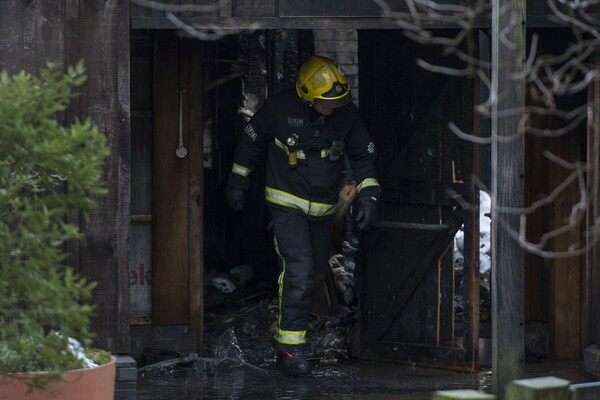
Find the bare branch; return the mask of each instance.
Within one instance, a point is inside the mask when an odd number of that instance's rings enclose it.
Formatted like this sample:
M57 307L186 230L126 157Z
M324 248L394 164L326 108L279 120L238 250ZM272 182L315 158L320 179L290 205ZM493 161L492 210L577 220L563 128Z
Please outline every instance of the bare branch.
M458 76L462 77L471 75L471 68L459 69L451 68L437 65L433 65L419 58L416 62L422 68L436 73L440 73L453 76Z
M221 33L208 33L197 29L185 23L178 18L171 12L166 12L166 18L176 27L184 31L189 35L197 39L204 40L217 40L223 38L225 35Z
M600 38L600 33L595 29L594 29L589 25L583 22L582 22L571 16L567 15L560 11L553 0L547 0L547 4L554 14L557 17L561 20L566 23L570 26L575 27L595 37L596 38Z
M187 12L210 13L214 12L219 10L220 4L218 3L206 5L199 5L191 3L179 4L171 4L158 1L150 0L130 0L134 3L144 7L151 8L157 10L173 12Z
M131 0L131 2L141 6L151 8L156 10L165 11L165 17L177 28L183 31L193 38L206 41L218 40L227 35L238 32L238 30L226 30L215 27L200 30L186 23L173 13L190 12L196 12L202 14L212 14L219 10L223 3L217 3L205 5L200 5L191 3L173 4L152 0ZM258 24L253 24L247 29L243 30L251 32L258 28ZM228 4L229 0L225 2Z

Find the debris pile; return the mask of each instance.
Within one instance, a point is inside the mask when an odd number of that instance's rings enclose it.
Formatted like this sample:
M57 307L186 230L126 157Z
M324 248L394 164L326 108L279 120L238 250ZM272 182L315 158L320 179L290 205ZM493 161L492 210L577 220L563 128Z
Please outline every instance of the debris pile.
M247 264L230 270L228 274L209 272L205 277L205 354L214 354L216 359L224 349L238 349L242 353L236 358L255 366L263 366L273 363L275 355L273 338L278 312L277 288L253 280L252 266ZM327 295L326 311L312 314L308 334L308 347L309 357L332 362L351 357L352 338L356 330L356 280L354 276L356 248L345 241L342 254L334 255L330 260L331 269L335 290ZM231 345L224 346L224 341Z

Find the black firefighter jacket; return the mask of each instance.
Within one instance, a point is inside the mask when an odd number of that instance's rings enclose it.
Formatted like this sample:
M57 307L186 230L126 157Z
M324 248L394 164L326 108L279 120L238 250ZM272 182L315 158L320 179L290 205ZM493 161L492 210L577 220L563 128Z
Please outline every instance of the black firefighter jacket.
M344 151L348 156L359 194L359 198L373 198L376 202L380 195L380 187L376 178L374 161L376 155L374 145L366 129L359 118L358 108L351 102L337 109L329 116L323 116L304 103L293 90L272 97L255 113L247 125L235 151L233 167L227 185L245 191L249 185L249 175L267 152L265 199L268 206L290 210L294 210L311 218L320 218L334 215L342 182L345 162L343 156L336 161L331 161L330 152L333 141L344 141ZM289 165L289 152L294 150L298 161L294 168ZM298 137L296 146L292 147L288 145L288 137Z

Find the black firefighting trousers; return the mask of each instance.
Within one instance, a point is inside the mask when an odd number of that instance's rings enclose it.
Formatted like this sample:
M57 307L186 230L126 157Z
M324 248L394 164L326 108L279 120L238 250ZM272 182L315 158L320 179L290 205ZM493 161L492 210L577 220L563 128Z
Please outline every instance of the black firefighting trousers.
M329 257L333 222L333 218L322 220L310 220L302 215L271 208L272 219L271 223L280 271L278 280L279 296L279 315L274 337L278 350L288 351L306 343L306 338L312 300L323 285Z

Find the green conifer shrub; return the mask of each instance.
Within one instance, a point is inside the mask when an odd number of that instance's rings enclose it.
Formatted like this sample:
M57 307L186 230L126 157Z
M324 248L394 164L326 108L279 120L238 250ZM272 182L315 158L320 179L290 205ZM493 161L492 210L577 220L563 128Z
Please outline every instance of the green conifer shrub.
M78 225L69 222L72 216L83 218L95 205L95 198L107 192L102 183L102 172L105 159L109 154L105 137L89 119L81 121L76 120L63 127L58 120L86 78L82 62L62 72L59 66L51 64L37 76L22 72L11 76L5 71L0 72L0 375L6 377L18 372L33 371L49 371L58 376L64 371L83 367L82 361L67 350L68 338L75 338L85 346L91 344L90 318L94 308L88 304L94 286L66 265L67 256L65 249L66 242L82 238ZM32 386L40 386L43 382L33 382Z

